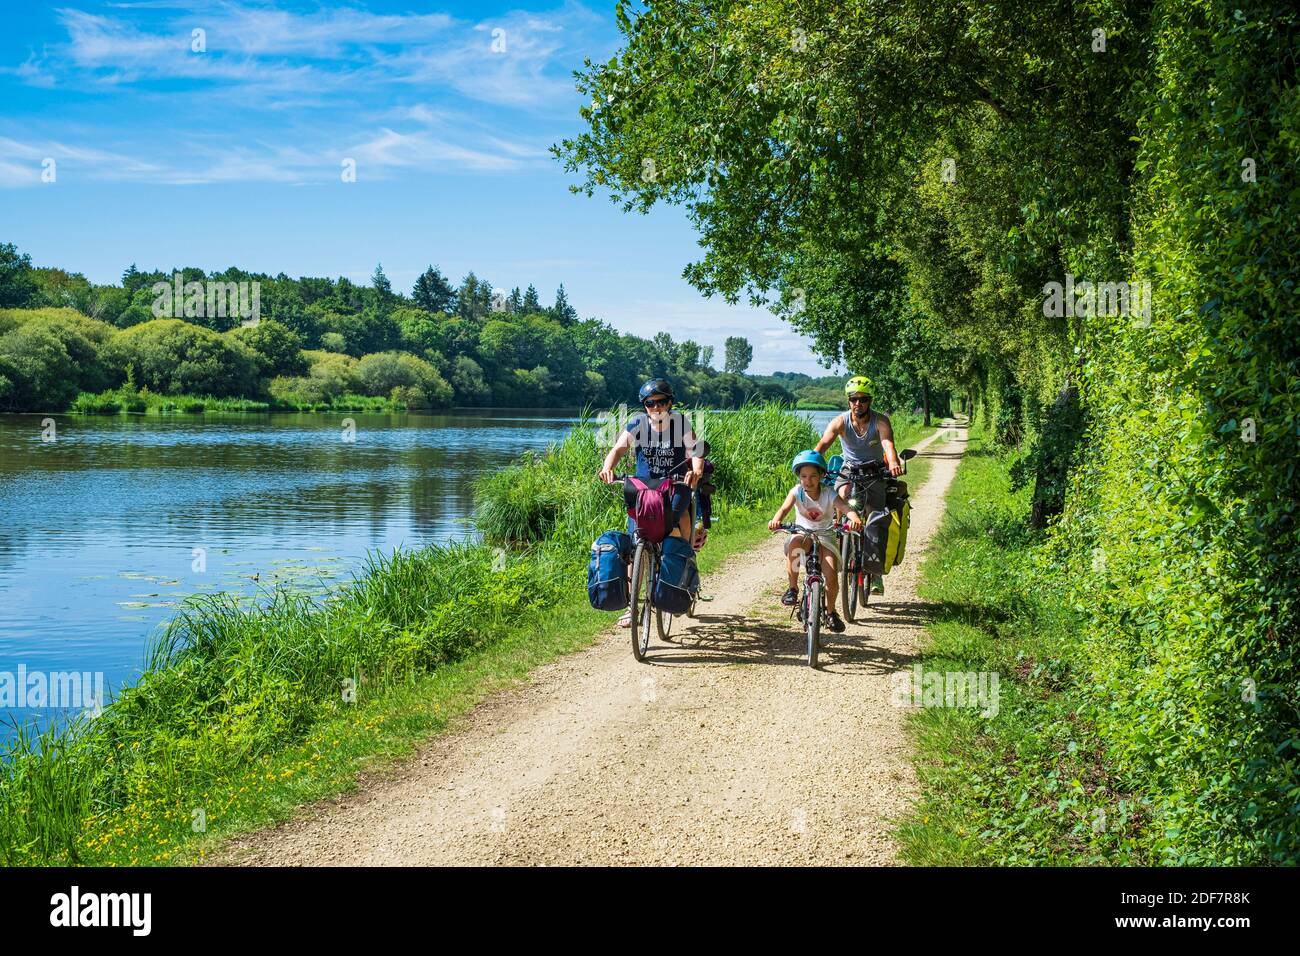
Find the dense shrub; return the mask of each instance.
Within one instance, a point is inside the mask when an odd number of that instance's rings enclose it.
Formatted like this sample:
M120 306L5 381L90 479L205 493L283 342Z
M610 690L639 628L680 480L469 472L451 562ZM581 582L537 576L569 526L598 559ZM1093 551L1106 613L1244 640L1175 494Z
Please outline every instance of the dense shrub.
M111 326L67 308L45 308L26 310L9 310L0 314L0 370L10 385L0 399L5 409L17 411L60 411L67 407L79 391L100 391L116 378L104 356L104 346L116 332Z
M326 332L320 335L320 348L331 353L343 353L346 346L346 341L341 334L334 332Z
M254 390L256 361L252 351L238 341L201 327L176 319L157 319L133 326L120 332L109 345L108 353L119 367L133 366L137 382L156 393L228 396L248 395Z
M363 394L375 396L389 396L395 388L419 389L429 404L443 407L451 402L452 390L445 380L429 362L403 352L386 352L367 355L360 359L356 365L355 376Z
M309 377L320 383L318 387L332 397L356 390L359 386L356 374L357 359L342 353L313 350L305 350L302 355L309 364Z
M305 376L277 376L268 384L268 393L275 399L291 405L328 405L334 397L343 393L331 387L331 383L324 379Z
M0 338L0 376L7 384L0 392L0 401L4 402L3 409L9 411L58 411L64 409L78 393L76 382L66 374L72 360L62 338L47 326L34 323L18 327Z
M237 328L226 334L240 342L255 354L256 372L259 377L270 377L280 375L296 376L307 372L307 363L301 353L302 341L299 335L279 322L267 319L260 321L257 325Z

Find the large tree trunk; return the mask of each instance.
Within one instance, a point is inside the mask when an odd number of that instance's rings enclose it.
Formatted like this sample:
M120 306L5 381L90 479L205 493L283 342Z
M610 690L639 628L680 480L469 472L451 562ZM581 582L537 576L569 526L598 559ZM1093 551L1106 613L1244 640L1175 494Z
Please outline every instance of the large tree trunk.
M924 424L928 428L931 424L930 397L928 380L923 378L922 383L923 396Z

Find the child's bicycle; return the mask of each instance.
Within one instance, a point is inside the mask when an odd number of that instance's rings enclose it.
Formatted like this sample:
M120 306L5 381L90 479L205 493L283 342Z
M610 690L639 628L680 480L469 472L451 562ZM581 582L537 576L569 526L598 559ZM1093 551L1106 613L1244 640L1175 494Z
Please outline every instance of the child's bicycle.
M829 625L829 611L825 598L825 584L821 568L820 544L818 534L792 524L781 524L777 529L793 535L804 535L812 542L805 559L805 571L800 594L792 613L804 626L805 630L808 664L816 669L820 647L820 632L823 624Z

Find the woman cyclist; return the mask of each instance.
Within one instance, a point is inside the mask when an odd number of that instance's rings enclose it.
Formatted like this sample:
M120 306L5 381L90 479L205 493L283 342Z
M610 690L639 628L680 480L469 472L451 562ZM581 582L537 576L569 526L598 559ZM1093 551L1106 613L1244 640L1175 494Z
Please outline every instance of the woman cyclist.
M679 478L673 486L670 501L670 535L690 540L690 497L704 473L703 443L698 441L685 415L672 410L675 398L672 385L664 379L655 379L645 383L638 393L645 413L633 416L604 461L598 477L607 484L613 484L615 467L629 449L636 449L636 477L651 486L669 477ZM620 626L631 627L630 609L619 621ZM690 469L683 474L683 463L690 459ZM628 531L633 532L634 522L629 518ZM628 500L629 511L635 507L635 501ZM624 494L629 497L635 493L629 489Z

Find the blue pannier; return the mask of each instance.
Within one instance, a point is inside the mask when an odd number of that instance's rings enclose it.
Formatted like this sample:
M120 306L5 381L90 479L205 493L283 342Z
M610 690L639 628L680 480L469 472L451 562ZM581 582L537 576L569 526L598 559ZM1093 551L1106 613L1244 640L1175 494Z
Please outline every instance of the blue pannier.
M658 609L671 614L683 614L688 610L701 585L693 548L688 541L675 537L668 537L663 540L659 576L653 594L653 603Z
M633 542L631 536L622 531L610 530L601 534L592 545L588 571L588 585L589 601L594 609L609 611L620 610L629 604L628 566L632 558Z

